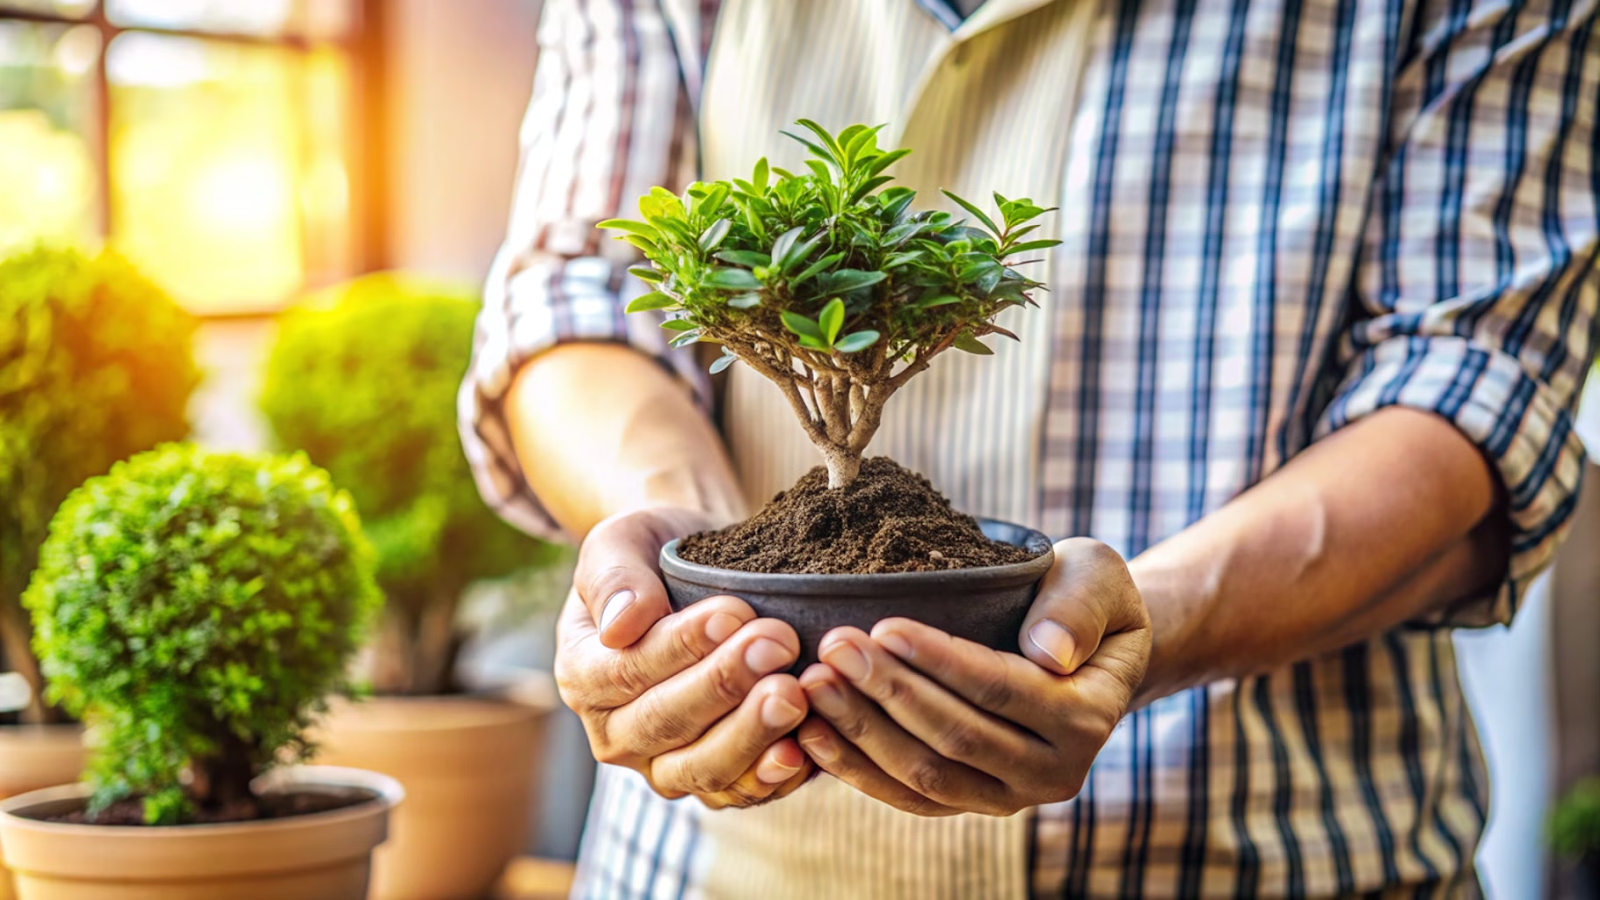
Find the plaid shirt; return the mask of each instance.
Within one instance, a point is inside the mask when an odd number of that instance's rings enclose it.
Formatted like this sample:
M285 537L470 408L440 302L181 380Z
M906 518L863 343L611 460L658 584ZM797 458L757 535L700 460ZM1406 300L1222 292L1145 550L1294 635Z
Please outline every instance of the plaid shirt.
M1498 591L1353 647L1263 675L1189 690L1129 715L1102 752L1080 797L1031 814L1027 879L1038 896L1306 896L1414 889L1441 895L1475 891L1471 862L1488 801L1480 751L1456 676L1448 626L1509 622L1529 581L1551 560L1574 505L1583 454L1570 411L1591 360L1596 306L1600 45L1595 1L1399 0L1122 0L1096 10L1085 79L1063 121L1072 122L1050 280L1050 347L1036 377L1045 397L1031 415L1041 440L1028 481L1033 523L1056 535L1093 534L1130 557L1214 510L1323 435L1389 405L1428 410L1455 424L1499 471L1514 531L1510 570ZM463 439L486 498L512 522L545 536L560 532L524 482L504 424L503 396L520 364L566 340L628 341L705 387L691 358L667 351L652 322L621 314L622 299L642 289L625 271L628 249L593 230L655 182L682 186L698 174L705 61L748 81L754 97L819 70L863 77L874 62L808 44L769 60L711 40L721 3L710 0L547 0L510 235L489 279L474 363L461 393ZM656 799L631 773L605 771L591 813L578 892L595 896L695 896L716 856L693 804ZM960 42L981 37L939 0L857 0L883 15L937 22ZM1017 54L1020 77L1001 81L989 101L1004 109L1008 91L1029 91L1028 54ZM836 127L848 101L843 92L807 114ZM1046 0L988 0L1011 8L1024 28ZM803 0L767 0L790 16Z

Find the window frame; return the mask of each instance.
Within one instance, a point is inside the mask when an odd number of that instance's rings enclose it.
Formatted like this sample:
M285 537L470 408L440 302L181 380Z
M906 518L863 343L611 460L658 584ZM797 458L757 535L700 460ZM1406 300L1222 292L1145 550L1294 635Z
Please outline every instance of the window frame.
M192 38L219 43L282 48L306 55L314 49L334 48L345 56L351 75L348 100L352 120L345 151L345 164L350 186L349 231L351 276L388 267L390 262L385 200L389 153L382 137L390 132L384 83L388 59L384 37L388 25L384 0L353 0L349 27L343 35L313 39L300 34L270 35L146 25L118 25L107 17L105 0L94 0L90 9L80 15L16 8L0 0L0 20L33 24L96 28L101 43L90 75L93 134L87 135L96 181L95 236L108 241L114 214L109 140L111 108L106 58L112 40L123 34L135 33ZM195 314L205 321L272 319L284 310L281 304ZM314 279L303 286L310 290L322 285Z

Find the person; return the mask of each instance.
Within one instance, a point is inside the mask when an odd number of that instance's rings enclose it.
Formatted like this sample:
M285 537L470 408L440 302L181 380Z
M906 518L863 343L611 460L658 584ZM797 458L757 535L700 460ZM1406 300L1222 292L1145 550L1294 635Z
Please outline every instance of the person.
M1452 655L1451 629L1505 623L1561 541L1579 485L1582 454L1571 413L1595 346L1600 65L1594 0L1507 4L1497 0L1185 0L1107 3L1073 0L547 0L508 238L492 270L462 402L464 442L487 500L532 534L583 540L574 591L561 618L556 676L601 762L574 890L581 897L955 897L1472 896L1489 786ZM1061 208L1043 233L1064 240L1043 262L1044 308L1002 321L1023 338L983 361L944 358L894 400L873 449L928 475L963 511L1022 522L1062 539L1014 656L966 645L905 619L829 635L818 665L794 677L795 633L728 597L671 613L654 560L666 539L736 520L817 461L761 377L736 365L714 386L690 354L666 351L653 321L621 311L644 287L626 272L632 248L595 230L650 187L746 173L758 155L797 165L779 130L803 115L828 126L887 123L885 144L915 149L898 170L930 205L944 186L966 196L1030 196Z

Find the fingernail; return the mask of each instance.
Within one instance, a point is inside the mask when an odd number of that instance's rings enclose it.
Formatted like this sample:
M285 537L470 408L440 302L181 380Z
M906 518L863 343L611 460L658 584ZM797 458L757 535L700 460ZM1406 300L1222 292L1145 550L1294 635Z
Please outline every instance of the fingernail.
M831 738L824 736L813 736L801 741L801 745L811 757L822 763L829 763L837 759L839 754L838 747Z
M889 632L876 638L879 644L896 657L907 660L911 659L913 655L913 649L909 641L899 633Z
M745 662L751 671L764 674L778 669L788 664L791 656L782 646L769 639L762 638L754 641L748 646L743 656Z
M764 725L772 729L783 729L797 723L803 714L801 710L780 696L770 696L763 701L761 709L761 719Z
M786 781L799 771L799 766L792 767L770 757L763 760L758 766L756 772L757 779L764 784L771 785L781 784Z
M607 599L602 609L600 628L602 633L608 630L620 615L637 599L636 594L632 590L624 589L616 592Z
M851 643L841 640L828 649L823 659L851 681L861 681L869 672L869 663L863 653Z
M728 613L717 613L708 618L704 626L704 631L706 635L713 643L720 644L729 638L743 625L738 618Z
M807 688L807 692L810 703L818 711L828 716L842 714L844 706L844 696L834 685L825 682L821 682Z
M1070 630L1050 619L1038 621L1029 631L1029 638L1035 647L1057 662L1065 670L1071 671L1072 661L1076 648L1076 641Z

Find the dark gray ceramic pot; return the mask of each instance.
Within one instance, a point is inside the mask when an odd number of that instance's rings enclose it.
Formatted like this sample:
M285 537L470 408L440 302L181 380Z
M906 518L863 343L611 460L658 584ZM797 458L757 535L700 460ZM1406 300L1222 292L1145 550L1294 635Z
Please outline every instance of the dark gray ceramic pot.
M761 574L713 567L685 561L677 553L678 540L663 547L660 566L674 611L711 596L730 595L745 599L759 616L780 619L796 629L803 649L795 673L816 661L819 640L832 628L851 625L868 632L882 618L907 617L999 650L1017 652L1019 631L1041 580L1054 561L1051 542L1043 533L1006 522L979 518L979 526L990 538L1042 553L1021 563L981 568L923 572L853 575Z

